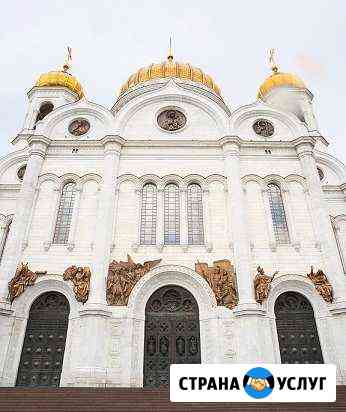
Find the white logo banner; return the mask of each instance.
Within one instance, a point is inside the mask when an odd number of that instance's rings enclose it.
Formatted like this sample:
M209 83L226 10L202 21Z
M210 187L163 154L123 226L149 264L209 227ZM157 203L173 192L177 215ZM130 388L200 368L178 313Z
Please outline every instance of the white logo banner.
M336 402L336 366L331 364L265 364L261 365L245 364L175 364L170 366L170 401L175 402Z

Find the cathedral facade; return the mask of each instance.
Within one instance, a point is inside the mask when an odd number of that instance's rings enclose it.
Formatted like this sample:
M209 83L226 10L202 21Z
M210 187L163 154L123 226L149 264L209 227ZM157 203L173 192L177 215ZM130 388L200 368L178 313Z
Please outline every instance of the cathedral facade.
M273 62L272 72L260 87L256 101L235 109L226 104L217 85L211 77L192 65L176 62L170 53L166 61L140 69L127 80L110 110L86 99L80 82L70 73L68 61L61 70L42 74L28 94L28 106L23 128L13 140L14 150L0 159L0 386L90 386L155 387L168 384L170 363L336 363L338 383L346 384L346 167L328 152L328 141L319 132L312 104L313 96L303 81L293 74L282 73Z

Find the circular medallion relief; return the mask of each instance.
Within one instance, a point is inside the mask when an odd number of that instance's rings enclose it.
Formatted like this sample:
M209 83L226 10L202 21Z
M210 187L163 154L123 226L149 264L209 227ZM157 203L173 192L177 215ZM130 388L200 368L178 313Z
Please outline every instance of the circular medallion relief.
M89 131L90 127L90 123L85 119L77 119L73 121L72 121L69 126L68 129L71 134L75 136L79 136L83 135Z
M274 132L274 128L273 124L269 121L265 119L258 119L253 125L253 129L255 132L257 134L264 137L268 137L272 136Z
M22 181L23 180L26 169L26 165L21 166L18 170L17 173L17 175L18 179Z
M162 111L158 116L157 121L159 126L163 129L169 131L176 131L184 127L186 123L186 117L181 111L174 109L169 109Z

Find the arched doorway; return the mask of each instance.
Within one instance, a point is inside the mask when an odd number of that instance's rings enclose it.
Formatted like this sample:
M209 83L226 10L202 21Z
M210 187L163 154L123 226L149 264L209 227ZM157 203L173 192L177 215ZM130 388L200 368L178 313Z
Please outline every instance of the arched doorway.
M300 293L290 291L282 294L276 300L274 309L276 320L276 324L281 356L281 362L286 364L299 363L324 363L323 357L316 324L313 309L309 301Z
M68 323L68 318L70 309L69 304L65 296L57 292L47 292L36 298L31 307L24 340L17 377L16 386L20 386L37 387L41 386L48 387L57 387L59 386L62 369Z
M197 364L201 362L200 343L199 312L197 302L191 293L187 290L179 286L173 285L167 285L154 292L147 302L145 312L144 362L144 374L143 385L146 387L154 387L165 386L169 384L169 365L175 363L184 363Z

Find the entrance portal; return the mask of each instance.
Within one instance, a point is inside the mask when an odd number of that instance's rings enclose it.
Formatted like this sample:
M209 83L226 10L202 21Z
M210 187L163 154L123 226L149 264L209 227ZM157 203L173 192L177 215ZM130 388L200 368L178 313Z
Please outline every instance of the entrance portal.
M43 387L58 387L62 370L69 314L69 304L65 296L60 293L54 292L48 292L39 296L34 302L31 307L27 324L18 372L16 386Z
M146 304L145 315L144 363L144 377L143 381L144 387L154 387L165 386L169 384L169 366L174 363L179 364L183 363L192 364L197 364L201 362L200 343L199 312L197 302L191 293L187 290L179 286L171 285L167 285L155 291Z
M324 363L316 324L313 309L310 303L302 294L294 292L285 292L278 297L274 306L281 358L281 362L286 364L297 363Z

